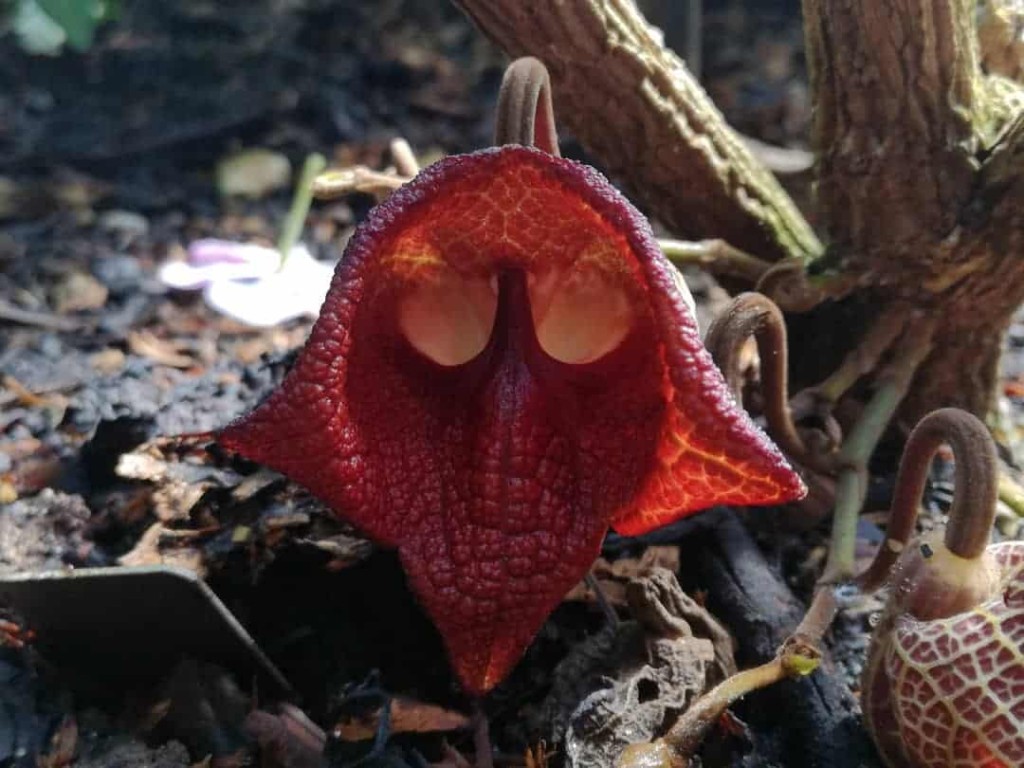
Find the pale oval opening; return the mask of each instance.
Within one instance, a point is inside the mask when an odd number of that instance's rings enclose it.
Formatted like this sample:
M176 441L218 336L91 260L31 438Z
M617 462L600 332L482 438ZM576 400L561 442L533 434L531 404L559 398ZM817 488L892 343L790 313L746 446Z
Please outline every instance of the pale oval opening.
M588 363L606 355L620 346L635 322L635 310L630 296L617 278L596 269L553 270L533 278L530 287L531 310L539 344L548 355L561 362L572 364Z
M407 286L398 303L398 322L400 331L414 348L428 358L441 365L452 366L463 364L477 356L486 346L492 333L497 307L497 295L494 281L485 277L466 277L446 267L426 276L419 277Z

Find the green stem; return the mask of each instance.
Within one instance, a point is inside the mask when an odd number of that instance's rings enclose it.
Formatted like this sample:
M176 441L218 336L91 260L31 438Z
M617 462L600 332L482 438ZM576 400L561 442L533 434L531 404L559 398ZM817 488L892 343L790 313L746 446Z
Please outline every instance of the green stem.
M1024 517L1024 489L1011 478L1002 473L999 478L998 490L999 494L999 500L1005 504L1016 514L1021 517Z
M868 461L910 386L914 373L930 352L932 345L933 322L922 321L910 327L894 351L892 366L880 377L880 382L856 424L845 440L839 453L838 464L842 468L837 479L836 504L834 513L829 558L822 581L832 583L852 579L855 571L855 549L857 521L865 498Z
M313 180L326 168L327 162L323 155L314 152L305 159L296 188L293 195L291 206L282 226L277 244L280 255L280 268L283 268L302 231L313 197Z
M771 263L764 261L741 250L720 239L697 241L686 241L671 239L659 239L658 243L665 256L678 266L695 265L717 275L724 275L739 278L754 284L772 267Z

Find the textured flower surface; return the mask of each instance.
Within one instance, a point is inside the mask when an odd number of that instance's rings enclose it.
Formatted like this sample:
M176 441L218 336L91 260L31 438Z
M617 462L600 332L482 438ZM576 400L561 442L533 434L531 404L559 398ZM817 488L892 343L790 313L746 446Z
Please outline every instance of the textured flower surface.
M282 386L264 404L220 433L222 445L286 473L380 543L397 548L412 588L440 630L459 678L468 693L483 694L506 676L553 608L591 566L609 523L622 533L638 534L717 503L770 504L800 498L804 486L775 447L733 401L698 336L687 290L673 266L661 255L646 220L594 169L532 149L510 146L445 159L429 168L374 210L350 240L308 344Z
M888 765L903 768L1019 768L1024 765L1024 543L1013 542L989 548L1001 575L999 593L992 599L968 611L932 621L919 621L906 615L897 618L890 639L880 653L880 674L874 674L862 697L867 717L872 718L877 741Z

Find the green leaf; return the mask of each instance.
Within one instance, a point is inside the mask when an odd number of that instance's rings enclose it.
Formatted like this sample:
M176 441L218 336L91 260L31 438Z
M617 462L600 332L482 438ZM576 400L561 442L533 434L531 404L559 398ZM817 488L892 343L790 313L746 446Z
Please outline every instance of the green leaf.
M44 12L64 30L69 45L79 51L87 50L92 43L96 28L107 12L106 3L101 0L36 0Z

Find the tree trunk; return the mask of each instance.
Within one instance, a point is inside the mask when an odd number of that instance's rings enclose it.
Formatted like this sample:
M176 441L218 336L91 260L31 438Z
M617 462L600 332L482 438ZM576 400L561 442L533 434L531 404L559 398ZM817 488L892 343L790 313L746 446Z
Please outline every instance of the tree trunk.
M782 271L760 287L774 297L798 311L820 303L814 317L817 338L850 339L845 303L827 301L851 295L874 308L873 316L895 302L940 319L935 348L919 371L900 414L909 421L936 407L956 404L982 416L992 406L1001 337L1024 296L1022 145L1022 90L1008 78L982 73L973 0L803 0L814 109L814 142L818 158L817 212L828 244L824 250L785 193L734 134L677 57L663 49L630 0L457 0L482 30L514 56L531 54L542 59L552 71L558 119L654 214L683 238L720 238L769 262L788 259L807 268ZM990 36L1001 71L1009 71L1006 36L998 25ZM790 358L799 362L803 350L794 348Z
M910 421L939 406L956 405L983 416L993 405L1002 335L1024 296L1019 175L1006 166L1019 165L1017 131L998 134L1020 103L1017 89L1008 81L981 74L972 0L804 0L804 11L814 110L813 137L818 159L817 201L829 245L824 262L872 290L880 301L903 301L940 318L936 348L919 371L901 413Z

